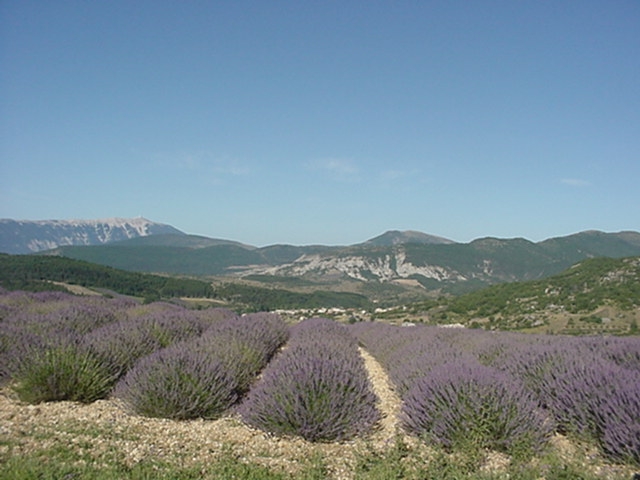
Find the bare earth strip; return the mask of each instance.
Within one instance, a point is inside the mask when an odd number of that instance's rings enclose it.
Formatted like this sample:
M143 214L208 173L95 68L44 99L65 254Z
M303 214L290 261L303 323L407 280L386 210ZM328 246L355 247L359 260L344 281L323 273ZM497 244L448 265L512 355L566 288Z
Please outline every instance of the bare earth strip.
M375 443L383 445L393 441L398 432L397 421L397 417L400 412L401 404L401 400L392 388L388 376L380 364L365 350L360 347L360 353L364 361L373 389L379 400L378 408L382 415L378 431L374 433L371 440Z

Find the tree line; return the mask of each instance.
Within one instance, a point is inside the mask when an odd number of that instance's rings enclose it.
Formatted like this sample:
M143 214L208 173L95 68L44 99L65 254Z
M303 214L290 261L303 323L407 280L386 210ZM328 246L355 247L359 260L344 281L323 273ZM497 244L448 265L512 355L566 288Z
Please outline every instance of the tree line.
M51 282L60 282L89 287L107 289L120 294L141 297L213 297L213 288L209 283L194 279L178 278L124 271L83 261L54 256L0 254L0 286L10 290L36 291L65 289Z

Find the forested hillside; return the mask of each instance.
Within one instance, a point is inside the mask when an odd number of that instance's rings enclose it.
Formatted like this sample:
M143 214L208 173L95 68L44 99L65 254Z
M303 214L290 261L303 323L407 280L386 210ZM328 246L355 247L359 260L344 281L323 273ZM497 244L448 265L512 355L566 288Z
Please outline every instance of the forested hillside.
M600 306L607 304L626 309L640 306L640 256L622 259L598 258L586 260L560 274L543 280L500 284L455 298L449 306L449 310L456 313L480 316L519 314L548 309L561 309L571 313L589 312Z
M512 329L574 334L630 334L637 334L640 317L640 256L620 259L596 258L583 261L557 275L541 280L500 284L446 300L444 304L430 310L441 312L432 316L443 322L460 321L468 325L490 329Z
M318 290L309 293L297 292L284 289L260 287L239 283L222 283L215 285L202 280L150 274L126 271L82 261L62 257L30 255L14 255L0 254L0 286L9 290L43 291L50 290L66 290L64 286L54 283L58 282L98 289L105 289L121 294L143 298L148 301L162 298L185 297L209 299L239 311L270 311L278 309L293 309L331 307L354 308L369 308L371 304L365 296L353 293Z
M210 297L214 294L211 285L204 281L155 275L124 271L83 261L60 257L48 256L16 255L0 254L0 286L10 290L20 289L29 291L63 289L51 282L60 282L102 289L108 289L121 294L142 297L173 297L177 296L194 297Z

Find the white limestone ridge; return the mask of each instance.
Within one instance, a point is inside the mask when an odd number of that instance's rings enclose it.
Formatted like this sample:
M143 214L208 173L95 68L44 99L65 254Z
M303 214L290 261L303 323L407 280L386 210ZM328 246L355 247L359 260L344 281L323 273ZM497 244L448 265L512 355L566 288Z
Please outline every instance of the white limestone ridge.
M97 245L156 234L184 234L170 225L153 222L142 217L130 218L115 218L85 220L81 219L61 220L16 220L4 219L0 220L0 245L5 253L29 253L53 249L60 246L77 245Z
M326 275L332 272L339 272L357 280L366 281L375 279L381 282L392 281L396 279L409 278L414 275L418 275L439 281L452 280L467 280L464 276L452 269L434 265L416 265L406 260L406 254L403 248L397 248L393 255L385 255L381 257L359 256L361 255L339 256L315 254L303 255L292 263L277 266L252 268L247 270L244 274L258 273L271 275L292 276L303 276L310 273L321 275Z

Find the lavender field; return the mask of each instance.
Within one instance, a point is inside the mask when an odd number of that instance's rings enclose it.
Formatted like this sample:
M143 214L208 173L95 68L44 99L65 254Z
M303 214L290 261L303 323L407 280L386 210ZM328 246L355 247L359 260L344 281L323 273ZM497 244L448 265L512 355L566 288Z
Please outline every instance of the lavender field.
M608 458L640 464L640 337L566 337L425 327L399 327L376 323L362 323L351 327L351 331L385 368L403 401L400 423L406 430L429 441L453 448L485 447L514 454L529 455L540 450L554 431L597 443Z
M116 402L132 417L178 421L233 419L272 438L297 439L319 445L370 439L380 428L380 422L390 412L384 412L359 348L363 348L383 369L400 404L395 423L397 435L447 455L459 452L480 456L495 452L518 464L546 454L557 435L594 448L605 463L640 469L640 337L566 337L419 326L401 327L370 321L347 326L321 317L287 325L278 315L264 312L240 316L226 309L191 310L168 303L140 304L130 300L75 296L54 292L33 293L1 291L0 296L0 383L25 406L71 401L86 405L108 400Z

